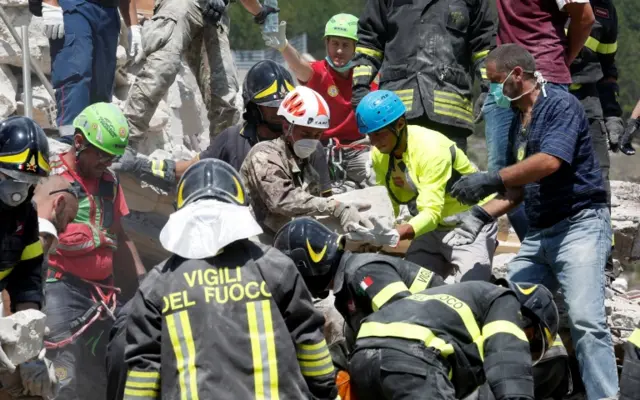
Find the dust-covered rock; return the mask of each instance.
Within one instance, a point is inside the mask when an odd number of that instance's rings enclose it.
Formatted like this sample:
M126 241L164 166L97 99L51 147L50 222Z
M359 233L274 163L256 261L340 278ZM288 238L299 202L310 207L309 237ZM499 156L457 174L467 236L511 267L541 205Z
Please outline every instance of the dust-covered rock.
M18 87L17 80L9 66L5 65L0 65L0 119L7 117L14 113L17 107L16 100L17 89Z
M31 56L45 74L49 74L51 70L51 62L49 50L49 41L44 35L44 27L42 18L33 17L27 8L28 2L24 0L0 0L0 6L2 6L9 19L11 24L17 32L19 37L21 37L21 26L28 25L29 39L29 51ZM21 45L16 42L9 29L3 22L0 26L0 64L7 64L19 67L22 67L22 54Z
M46 315L38 310L29 309L15 313L10 316L0 318L0 330L5 336L9 336L13 339L11 343L2 343L2 348L7 356L15 366L37 357L40 352L43 348L43 343L46 325Z

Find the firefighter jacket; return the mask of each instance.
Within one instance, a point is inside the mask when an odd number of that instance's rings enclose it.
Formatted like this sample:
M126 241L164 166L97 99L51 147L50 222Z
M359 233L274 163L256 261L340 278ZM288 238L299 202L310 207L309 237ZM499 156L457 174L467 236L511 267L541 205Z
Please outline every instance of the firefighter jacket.
M42 276L44 258L42 245L40 241L37 212L30 197L17 207L9 207L0 202L0 254L0 291L5 289L9 292L12 312L15 312L16 305L20 303L32 302L42 306L43 296L43 274Z
M321 313L314 308L311 296L292 261L274 248L256 244L246 239L229 244L218 256L204 260L188 260L175 255L149 272L133 300L127 328L127 342L125 357L129 369L125 386L125 400L153 399L173 400L244 399L333 399L337 396L334 367L322 332L324 321Z
M615 60L617 49L618 21L616 10L612 0L590 0L595 16L595 22L592 27L590 35L586 42L584 47L570 67L573 82L570 86L570 91L580 99L585 109L587 117L591 119L599 119L612 116L622 117L622 109L618 101L618 84L613 82L601 82L605 80L617 80L618 72Z
M633 332L625 345L625 352L623 368L620 380L620 400L636 400L640 399L640 326L633 331Z
M376 184L386 186L396 215L399 215L399 204L407 204L413 218L407 222L413 227L416 237L436 229L446 217L469 210L470 206L464 205L449 195L449 189L460 176L477 172L476 168L469 160L462 150L458 149L453 142L441 133L415 125L407 125L407 148L400 160L382 153L373 146L371 153L372 165L376 178Z
M342 257L335 275L333 290L335 298L335 307L342 315L353 332L358 332L362 320L372 313L395 301L431 287L439 286L444 284L442 277L429 270L411 262L395 257L378 254L368 253L356 254L346 251Z
M321 178L317 171L305 160L300 161L294 154L291 148L284 139L281 137L273 140L260 142L253 147L243 163L240 171L244 182L250 194L250 203L257 222L268 232L275 234L280 228L294 217L314 215L329 215L333 213L332 202L325 198L321 197Z
M439 352L442 363L450 368L449 375L456 392L456 398L465 398L486 381L497 400L511 398L534 399L534 389L531 354L527 338L522 329L521 306L516 297L509 289L486 282L472 281L432 288L397 301L372 314L363 321L357 339L355 351L365 348L392 348L411 355L414 346L432 348Z
M426 115L432 121L465 129L472 135L474 126L472 100L472 89L474 78L483 80L483 90L488 90L484 60L495 43L496 27L494 13L490 8L488 0L368 0L364 11L360 17L358 27L358 42L354 60L353 89L367 88L376 75L380 73L380 89L392 90L400 97L407 109L407 118L411 119Z

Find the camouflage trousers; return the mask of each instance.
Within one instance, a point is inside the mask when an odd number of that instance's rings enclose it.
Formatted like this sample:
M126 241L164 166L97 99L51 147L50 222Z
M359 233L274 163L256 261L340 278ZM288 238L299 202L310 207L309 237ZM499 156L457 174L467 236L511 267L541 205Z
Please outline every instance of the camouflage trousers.
M146 59L129 92L125 107L125 115L129 121L131 132L131 139L134 143L141 140L160 101L173 83L180 69L183 56L195 76L207 109L210 126L210 134L212 138L226 128L237 123L240 117L240 105L235 101L239 90L236 69L231 53L228 36L230 23L228 13L224 14L217 27L203 22L200 7L197 0L157 0L153 17L143 27L144 48Z

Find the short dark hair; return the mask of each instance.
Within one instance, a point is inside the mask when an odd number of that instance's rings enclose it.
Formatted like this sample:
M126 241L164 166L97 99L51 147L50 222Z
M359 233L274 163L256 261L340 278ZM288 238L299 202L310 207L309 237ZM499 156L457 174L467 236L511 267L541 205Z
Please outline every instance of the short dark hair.
M486 64L491 62L495 64L497 72L504 73L508 73L516 67L521 67L525 72L529 73L533 78L533 74L536 70L536 65L535 60L529 51L516 44L505 44L497 47L489 53L486 59Z

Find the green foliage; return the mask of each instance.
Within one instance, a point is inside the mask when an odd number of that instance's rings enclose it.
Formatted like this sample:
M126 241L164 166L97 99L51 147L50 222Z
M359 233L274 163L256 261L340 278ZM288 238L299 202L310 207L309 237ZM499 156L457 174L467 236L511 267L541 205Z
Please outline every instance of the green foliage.
M325 24L331 16L343 12L359 15L365 4L365 0L323 0L319 1L299 0L280 0L280 20L287 21L287 37L293 37L306 32L308 36L308 42L309 52L317 59L323 58L325 54L324 43L322 39ZM640 64L637 60L640 53L640 0L615 0L619 19L619 31L617 60L620 76L619 80L621 92L620 101L627 116L640 98ZM254 24L251 15L237 2L231 9L232 26L231 31L231 44L233 49L261 49L265 47L261 38L260 27Z

